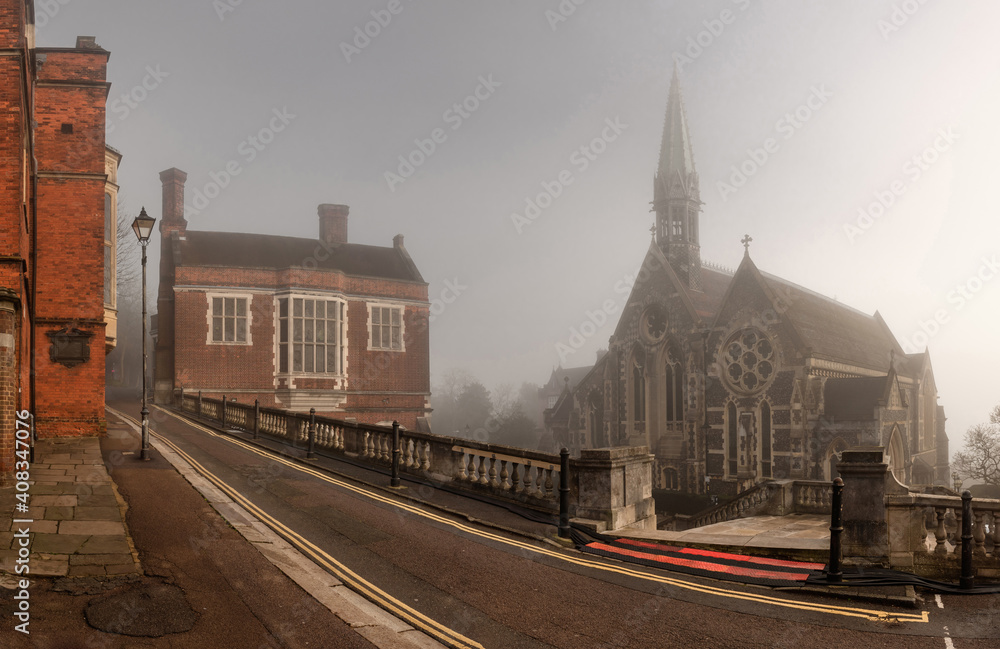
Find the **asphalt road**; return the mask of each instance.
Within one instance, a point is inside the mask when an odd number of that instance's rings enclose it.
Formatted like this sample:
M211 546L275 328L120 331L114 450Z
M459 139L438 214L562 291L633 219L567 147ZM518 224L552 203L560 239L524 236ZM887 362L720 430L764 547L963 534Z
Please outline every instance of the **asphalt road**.
M392 493L337 476L312 475L281 459L161 413L154 413L151 429L198 462L207 473L242 494L255 506L394 599L463 637L488 648L543 647L661 647L695 643L708 647L759 647L799 649L809 647L992 648L1000 647L1000 596L924 596L921 608L913 609L721 582L623 564L502 532L396 498ZM135 412L134 403L110 404L125 412ZM489 511L476 511L477 517L488 518Z

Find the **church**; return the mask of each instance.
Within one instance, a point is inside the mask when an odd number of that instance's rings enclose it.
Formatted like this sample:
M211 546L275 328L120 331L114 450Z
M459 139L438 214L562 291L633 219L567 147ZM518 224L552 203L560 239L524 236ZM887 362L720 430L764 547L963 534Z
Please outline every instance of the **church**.
M891 470L899 481L910 486L948 484L950 476L944 411L938 400L929 353L906 354L879 313L866 314L761 270L750 256L750 236L743 237L744 259L734 273L701 261L699 223L703 205L676 68L669 92L659 159L653 186L654 235L605 355L546 409L546 426L563 442L577 449L644 445L654 454L654 488L729 497L771 479L829 480L836 476L839 453L858 446L885 446Z

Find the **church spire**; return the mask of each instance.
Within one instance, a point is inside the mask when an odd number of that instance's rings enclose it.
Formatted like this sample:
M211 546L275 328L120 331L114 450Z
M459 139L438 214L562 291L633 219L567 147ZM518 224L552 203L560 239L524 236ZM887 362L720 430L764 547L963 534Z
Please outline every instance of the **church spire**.
M653 207L656 214L656 240L679 276L693 289L700 289L700 273L699 216L701 205L699 185L680 87L678 68L675 62L669 91L657 170L654 180L654 194Z
M686 185L690 176L696 172L679 82L678 66L675 62L670 86L662 136L657 174L667 181L679 180L682 185Z

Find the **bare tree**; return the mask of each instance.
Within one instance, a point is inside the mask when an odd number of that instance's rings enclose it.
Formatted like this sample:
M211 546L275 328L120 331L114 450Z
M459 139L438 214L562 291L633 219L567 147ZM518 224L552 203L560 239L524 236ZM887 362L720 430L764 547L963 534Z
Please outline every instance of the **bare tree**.
M117 336L116 347L106 358L106 383L113 386L135 387L141 384L141 330L141 248L132 229L133 214L127 210L123 200L119 196L118 205L116 246Z
M119 196L117 206L116 266L117 276L116 286L119 302L125 299L138 296L141 291L141 250L131 225L135 216L126 209L123 199Z
M966 434L964 448L954 455L954 466L956 470L963 478L981 480L987 484L1000 486L1000 404L991 411L988 423L977 424L971 427Z

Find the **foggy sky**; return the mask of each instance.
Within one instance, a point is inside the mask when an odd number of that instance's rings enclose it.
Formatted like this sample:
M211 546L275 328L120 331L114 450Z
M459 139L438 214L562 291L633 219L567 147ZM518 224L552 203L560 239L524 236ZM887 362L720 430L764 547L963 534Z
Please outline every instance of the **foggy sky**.
M743 256L742 235L752 235L751 255L758 267L868 313L879 310L908 352L929 346L954 451L968 426L984 420L1000 398L995 375L1000 295L1000 228L995 197L1000 146L1000 50L994 32L1000 6L989 2L715 0L707 2L572 0L343 2L239 0L38 1L38 44L71 47L77 35L92 35L110 52L109 143L124 153L119 179L127 208L160 218L160 170L175 166L188 172L187 205L229 166L240 171L198 214L188 213L189 228L317 237L317 203L350 204L350 241L388 246L399 232L437 299L448 285L461 287L431 324L433 380L452 367L466 368L486 384L544 382L560 358L556 350L611 300L617 310L563 365L589 365L610 335L650 238L652 187L673 56L682 54L681 81L702 195L702 258L734 268ZM435 149L402 183L385 177L421 145ZM530 223L523 223L527 202L542 193L558 194ZM879 197L892 204L870 221L858 218ZM730 181L741 166L754 171L740 188ZM158 268L158 240L153 242L149 267Z

